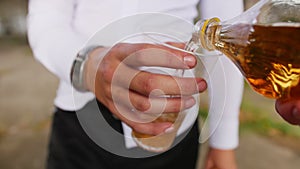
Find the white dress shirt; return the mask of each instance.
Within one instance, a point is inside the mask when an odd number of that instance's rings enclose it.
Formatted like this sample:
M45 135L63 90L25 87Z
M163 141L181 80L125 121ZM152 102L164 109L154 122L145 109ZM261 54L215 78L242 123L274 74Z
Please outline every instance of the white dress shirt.
M73 90L70 80L70 73L72 64L77 53L84 45L93 34L106 24L125 16L145 12L160 12L174 15L185 19L192 22L197 15L197 6L198 0L100 0L29 0L28 28L28 38L35 57L39 61L50 71L56 75L60 80L59 86L56 97L54 101L55 106L65 110L74 111L82 108L91 100L95 98L94 94L89 92L81 93ZM210 126L214 129L210 141L211 146L222 149L230 149L235 148L238 144L238 117L243 87L243 81L242 77L235 67L225 57L220 60L224 66L224 72L230 75L226 79L226 100L221 122L216 121L217 117L212 114L210 118ZM241 13L243 9L243 4L242 0L233 0L229 1L221 0L200 0L200 10L203 18L218 17L224 20L234 17ZM213 88L217 88L220 80L216 72L216 77L211 84ZM75 105L73 99L81 100ZM187 127L192 124L186 120L183 122L188 124Z

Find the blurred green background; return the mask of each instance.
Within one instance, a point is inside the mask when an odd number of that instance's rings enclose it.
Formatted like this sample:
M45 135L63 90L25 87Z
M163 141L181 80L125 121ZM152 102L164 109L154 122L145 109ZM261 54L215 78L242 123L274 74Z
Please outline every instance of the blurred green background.
M57 78L48 72L44 67L34 60L26 38L26 16L28 0L1 0L0 3L0 169L42 169L46 158L47 142L51 121L51 117L53 109L53 100L58 82ZM300 134L299 127L290 125L282 120L276 113L274 109L274 100L265 98L253 92L245 82L245 88L242 106L240 116L240 145L237 151L237 160L240 169L298 169L300 165ZM245 0L245 8L250 7L256 0ZM207 149L207 143L204 143L201 154L205 153ZM207 114L203 108L200 114L204 119Z

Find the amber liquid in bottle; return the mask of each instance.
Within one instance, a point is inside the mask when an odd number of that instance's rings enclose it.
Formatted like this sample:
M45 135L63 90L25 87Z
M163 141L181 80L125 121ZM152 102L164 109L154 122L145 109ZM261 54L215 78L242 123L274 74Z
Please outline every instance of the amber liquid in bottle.
M299 85L300 75L300 26L295 24L283 24L267 26L242 24L230 25L217 25L210 28L213 33L209 35L209 37L212 46L226 55L235 63L254 90L267 97L274 98L289 97L291 88L295 87Z

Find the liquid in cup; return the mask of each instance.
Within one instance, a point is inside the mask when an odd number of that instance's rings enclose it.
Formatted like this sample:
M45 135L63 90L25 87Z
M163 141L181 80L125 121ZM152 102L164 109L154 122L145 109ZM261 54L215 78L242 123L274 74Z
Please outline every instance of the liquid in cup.
M171 146L176 136L178 130L185 116L185 112L179 112L175 113L170 113L162 114L153 122L169 122L173 123L173 125L174 129L172 131L163 133L159 135L155 136L141 133L139 133L135 131L132 132L132 135L136 143L142 148L149 151L156 152L162 152L168 150Z

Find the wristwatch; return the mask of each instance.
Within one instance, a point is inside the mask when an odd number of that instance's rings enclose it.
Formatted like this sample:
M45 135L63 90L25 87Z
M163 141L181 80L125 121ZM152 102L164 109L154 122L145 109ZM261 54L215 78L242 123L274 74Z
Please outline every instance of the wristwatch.
M73 63L71 70L70 78L73 86L76 90L83 92L88 91L88 90L85 84L85 64L89 56L90 52L99 47L101 46L90 46L85 48L84 48L78 52L78 53Z

